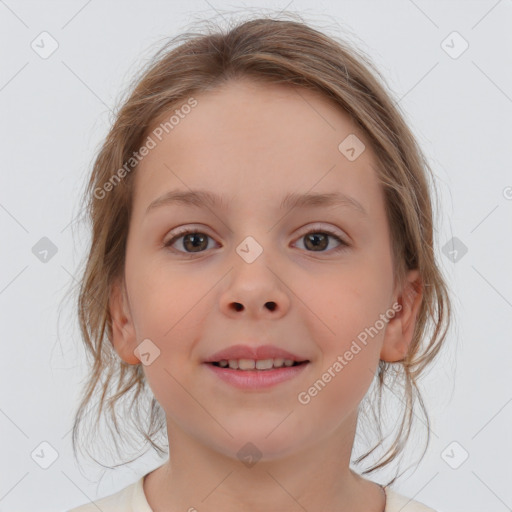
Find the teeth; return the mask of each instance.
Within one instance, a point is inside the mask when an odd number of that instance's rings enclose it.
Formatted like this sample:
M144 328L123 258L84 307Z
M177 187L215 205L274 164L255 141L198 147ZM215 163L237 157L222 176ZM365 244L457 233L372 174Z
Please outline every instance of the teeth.
M245 370L252 370L256 369L261 370L268 370L274 368L280 368L284 366L289 367L294 364L294 360L279 358L272 359L259 360L243 359L237 360L233 359L227 360L222 360L218 362L219 366L224 368L228 367L232 369Z
M269 359L265 360L259 360L255 362L255 367L260 370L262 370L269 369L273 367L273 361L272 359Z
M245 359L241 359L239 360L238 361L238 368L241 370L250 370L255 368L255 361L253 360ZM230 362L230 367L231 365L231 360ZM233 361L236 363L236 360Z

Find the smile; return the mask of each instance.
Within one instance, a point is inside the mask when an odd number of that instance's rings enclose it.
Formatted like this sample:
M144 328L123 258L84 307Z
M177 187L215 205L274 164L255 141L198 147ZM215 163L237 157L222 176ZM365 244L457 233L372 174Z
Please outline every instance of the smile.
M256 360L244 359L238 360L222 360L218 362L204 363L217 378L230 385L240 389L256 391L272 387L290 380L300 375L309 365L310 361L295 362L291 360L277 359Z
M272 359L255 360L253 359L234 359L224 360L226 359L211 363L222 368L228 368L235 370L270 370L274 368L289 367L295 366L303 363L307 361L299 362L290 359L278 358L274 358Z

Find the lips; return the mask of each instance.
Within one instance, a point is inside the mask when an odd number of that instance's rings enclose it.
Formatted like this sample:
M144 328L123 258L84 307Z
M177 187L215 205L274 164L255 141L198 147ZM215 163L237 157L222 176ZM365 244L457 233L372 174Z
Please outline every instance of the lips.
M236 344L213 354L204 361L204 363L217 363L223 360L236 360L247 359L252 360L281 359L288 359L298 363L307 362L307 358L277 347L272 345L249 346L241 344Z

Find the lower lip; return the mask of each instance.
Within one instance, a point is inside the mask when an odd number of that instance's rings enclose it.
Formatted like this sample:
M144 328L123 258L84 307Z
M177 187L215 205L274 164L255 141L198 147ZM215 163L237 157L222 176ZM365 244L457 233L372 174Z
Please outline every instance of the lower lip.
M302 373L309 363L305 363L295 366L285 367L269 370L235 370L216 366L212 364L205 363L219 378L236 387L242 389L263 389L271 387L280 383L291 379Z

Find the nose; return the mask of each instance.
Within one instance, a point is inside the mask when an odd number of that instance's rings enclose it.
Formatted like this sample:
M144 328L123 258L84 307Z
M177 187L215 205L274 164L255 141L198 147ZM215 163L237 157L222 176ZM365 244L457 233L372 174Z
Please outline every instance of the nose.
M220 298L220 309L226 315L236 317L244 316L252 319L271 318L278 318L286 314L290 306L290 290L285 282L284 276L280 275L267 265L263 258L258 259L252 263L240 262L232 269L231 277L227 286L223 291Z

